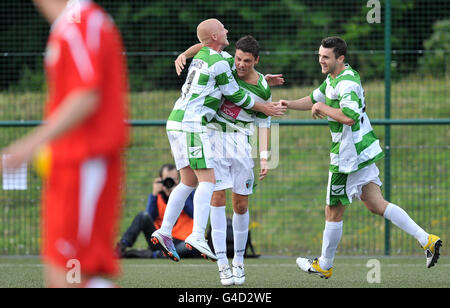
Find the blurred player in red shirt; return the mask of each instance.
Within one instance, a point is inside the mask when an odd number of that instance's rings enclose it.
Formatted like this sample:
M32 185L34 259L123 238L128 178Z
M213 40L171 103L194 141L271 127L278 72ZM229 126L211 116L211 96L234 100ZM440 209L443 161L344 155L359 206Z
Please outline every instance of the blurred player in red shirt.
M125 121L127 117L127 72L121 36L113 21L101 7L89 0L34 0L35 5L51 25L45 60L48 89L45 123L1 152L8 155L4 167L14 168L40 155L38 168L43 172L45 185L43 194L42 223L42 254L46 266L45 279L49 287L112 286L110 282L99 277L117 275L119 269L114 250L116 226L120 215L120 190L122 178L122 155L128 139L128 131ZM66 277L73 264L80 264L81 283L75 284Z

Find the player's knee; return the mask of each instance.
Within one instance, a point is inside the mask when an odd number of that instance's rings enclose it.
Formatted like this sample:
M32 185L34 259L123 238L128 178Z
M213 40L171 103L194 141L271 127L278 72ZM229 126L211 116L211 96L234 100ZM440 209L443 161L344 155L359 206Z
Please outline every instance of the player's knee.
M368 205L367 207L369 211L373 214L380 215L380 214L377 208L372 205Z
M378 215L383 216L385 208L384 203L380 202L363 201L363 202L369 211L374 214Z
M247 200L236 200L233 205L233 209L235 213L242 215L246 213L248 210L248 202L245 201Z
M345 206L341 204L337 204L339 205L331 205L333 206L328 205L326 206L325 211L325 215L326 221L335 222L339 222L343 220L344 213L345 209Z
M222 206L226 205L226 195L225 191L215 191L213 194L211 201L211 205L214 206Z
M141 215L142 222L145 224L149 224L153 223L152 219L150 215L147 211L142 211L140 215Z

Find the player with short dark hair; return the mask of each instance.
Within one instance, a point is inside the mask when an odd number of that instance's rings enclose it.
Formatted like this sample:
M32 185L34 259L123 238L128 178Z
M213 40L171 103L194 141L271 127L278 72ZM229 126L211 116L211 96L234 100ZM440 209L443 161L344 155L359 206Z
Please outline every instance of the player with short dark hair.
M330 278L333 272L333 263L336 251L342 235L343 225L343 217L346 206L351 205L353 197L360 199L371 212L384 217L409 234L416 238L425 251L427 268L433 266L439 258L439 251L442 241L438 236L427 233L411 219L405 211L398 206L384 199L380 188L382 184L379 178L379 171L375 163L384 157L379 141L373 130L367 113L364 92L358 72L345 63L346 44L343 39L336 37L323 38L319 51L319 61L322 71L327 77L320 87L313 91L310 96L291 101L285 100L279 101L284 105L293 110L312 110L312 116L316 119L327 118L332 138L332 146L330 152L329 178L327 192L325 214L326 222L323 234L322 251L321 257L311 261L306 258L298 258L297 263L300 269L308 273L318 275L323 278Z
M249 139L254 133L256 125L258 130L261 171L259 175L259 180L263 180L268 173L268 142L271 118L260 112L246 111L232 104L224 98L218 111L208 126L211 143L215 150L214 169L216 184L211 202L211 236L218 262L220 282L224 285L242 285L245 281L244 256L248 235L249 218L248 205L248 196L253 193L254 179L252 149ZM269 84L279 85L285 82L281 75L263 75L254 68L259 62L260 47L258 42L252 35L246 35L237 41L234 58L228 58L229 62L239 86L257 102L267 104L273 102ZM226 190L232 188L233 221L232 219L234 242L234 256L231 270L226 253L226 229L227 225L225 212L226 198ZM183 53L185 57L190 58L202 47L194 45ZM181 54L175 62L178 74L182 69Z

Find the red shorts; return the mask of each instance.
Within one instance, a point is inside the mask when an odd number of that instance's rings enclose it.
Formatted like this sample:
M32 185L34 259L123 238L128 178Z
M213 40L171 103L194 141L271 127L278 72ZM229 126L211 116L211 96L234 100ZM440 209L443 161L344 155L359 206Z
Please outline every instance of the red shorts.
M114 244L120 212L121 181L122 175L121 157L118 153L115 157L95 158L71 165L57 166L51 166L49 177L46 182L43 195L42 225L43 237L42 253L44 260L47 264L70 270L72 266L68 265L68 261L74 259L79 262L81 273L87 275L104 275L113 276L118 274L119 267L114 248Z

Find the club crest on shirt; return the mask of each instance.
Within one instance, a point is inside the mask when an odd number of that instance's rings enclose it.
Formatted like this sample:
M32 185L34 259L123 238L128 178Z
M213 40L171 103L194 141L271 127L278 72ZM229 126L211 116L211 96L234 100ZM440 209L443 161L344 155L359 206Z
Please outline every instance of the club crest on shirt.
M252 186L252 182L254 182L250 179L248 180L247 180L245 184L247 189L250 189Z

